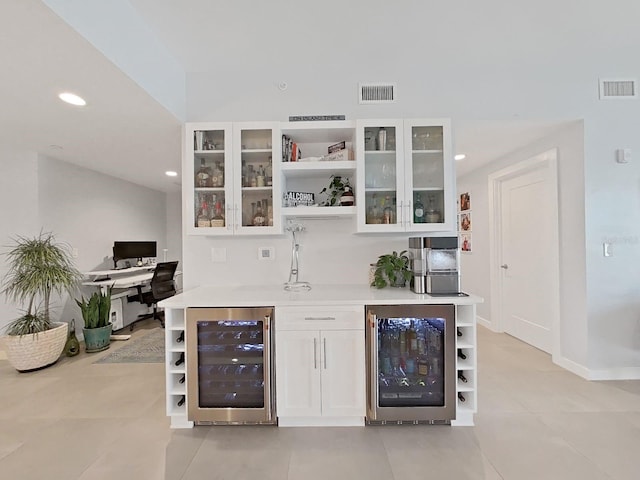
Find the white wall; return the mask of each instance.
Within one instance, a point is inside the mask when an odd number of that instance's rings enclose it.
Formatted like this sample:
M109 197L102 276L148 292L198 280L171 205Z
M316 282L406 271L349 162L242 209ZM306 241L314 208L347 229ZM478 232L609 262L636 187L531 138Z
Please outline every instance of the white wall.
M38 165L36 153L8 151L0 149L0 209L2 220L0 224L0 243L2 254L6 253L12 242L11 240L17 236L31 236L37 234L39 230L38 208L37 173ZM0 334L4 333L5 326L19 314L18 306L8 302L4 296L0 302ZM0 257L0 278L3 278L7 271L5 257Z
M0 241L6 246L15 235L35 235L41 230L53 232L58 241L67 243L77 250L76 266L82 271L111 266L111 253L114 240L157 240L160 253L167 244L167 219L165 194L64 162L30 153L18 153L0 152L0 201L3 220L0 224ZM52 315L54 319L68 321L75 317L77 330L82 328L81 316L78 308L68 294L54 300ZM1 302L0 307L0 329L16 316L16 306ZM179 234L174 229L171 236L174 249L179 245ZM3 258L0 262L0 273L7 272Z
M569 362L576 365L585 372L588 367L588 339L589 329L587 308L586 262L584 228L585 209L584 198L584 170L583 166L584 148L584 130L581 121L552 136L540 140L458 179L458 192L470 192L473 227L473 252L461 255L463 276L462 281L463 289L473 292L485 298L485 303L478 306L478 314L493 329L500 330L491 314L494 300L491 295L491 285L489 281L490 261L490 239L488 175L512 164L526 160L553 148L558 148L558 181L560 288L560 359L566 367L570 367Z

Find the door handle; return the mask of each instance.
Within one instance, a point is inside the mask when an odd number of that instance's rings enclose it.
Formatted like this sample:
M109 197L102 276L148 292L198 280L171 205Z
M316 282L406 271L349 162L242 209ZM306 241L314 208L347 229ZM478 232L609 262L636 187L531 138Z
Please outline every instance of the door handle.
M326 342L326 338L323 338L323 348L324 364L324 368L326 371L327 367L327 361Z
M314 369L317 369L317 340L318 339L314 338Z
M499 267L506 270L508 269L508 265L506 264L504 264Z

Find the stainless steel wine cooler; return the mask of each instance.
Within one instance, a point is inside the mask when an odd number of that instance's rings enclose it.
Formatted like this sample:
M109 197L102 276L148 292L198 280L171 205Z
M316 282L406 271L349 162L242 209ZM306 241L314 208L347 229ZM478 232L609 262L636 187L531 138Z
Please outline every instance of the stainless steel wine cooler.
M276 423L273 373L271 360L273 307L259 307L255 308L187 308L186 331L187 406L187 418L197 424L231 424L235 423L264 424Z
M367 324L368 388L367 423L426 422L447 423L456 418L455 335L455 307L451 305L385 305L367 307Z

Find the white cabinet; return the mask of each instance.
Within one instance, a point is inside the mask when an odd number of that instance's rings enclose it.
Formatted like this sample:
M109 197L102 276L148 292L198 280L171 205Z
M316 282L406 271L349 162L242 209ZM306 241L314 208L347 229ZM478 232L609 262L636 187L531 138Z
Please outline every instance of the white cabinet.
M276 309L276 383L277 413L280 426L344 425L363 425L365 412L365 359L364 316L362 307L344 306L329 307L282 307Z
M231 150L232 142L232 132L231 123L198 123L200 124L186 124L184 138L183 184L184 216L187 233L193 235L228 235L233 233L232 221L228 216L228 212L233 212L233 189L231 180L233 169ZM219 214L212 226L212 218Z
M192 235L257 235L281 233L279 160L280 156L279 134L276 122L266 123L190 123L185 126L183 174L186 232Z
M356 179L356 165L354 151L356 130L354 121L326 121L324 122L286 122L281 124L282 142L282 149L285 153L281 167L283 182L282 190L285 195L289 192L312 193L318 205L326 199L326 195L320 193L323 188L329 185L332 176L340 176L349 180L351 185L355 187ZM286 217L302 216L306 217L347 216L354 216L356 212L355 206L335 206L329 207L307 206L291 206L283 199L282 215ZM285 146L287 142L295 143L295 148L301 152L301 161L288 161ZM342 143L346 146L345 151L330 157L328 150L330 146Z
M358 176L356 196L358 232L414 232L453 231L455 227L455 190L450 125L449 119L415 119L397 120L361 120L357 122L357 162Z

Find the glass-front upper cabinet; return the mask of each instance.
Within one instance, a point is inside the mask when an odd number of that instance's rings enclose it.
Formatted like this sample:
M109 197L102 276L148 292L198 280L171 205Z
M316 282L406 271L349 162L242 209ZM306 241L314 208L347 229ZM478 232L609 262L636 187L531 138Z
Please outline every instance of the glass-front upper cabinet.
M451 231L456 230L454 170L450 129L450 121L446 119L411 119L404 122L404 139L406 160L405 179L405 189L410 208L408 231Z
M454 231L455 227L455 192L449 119L412 119L408 120L364 120L358 122L358 188L356 192L358 209L358 232L400 232Z
M199 124L187 124L185 131L183 173L183 185L187 208L186 213L187 230L189 234L218 235L232 234L232 226L227 217L227 212L233 201L233 195L231 179L233 172L231 150L231 140L232 134L231 123L201 123Z
M281 146L278 123L235 123L233 127L233 144L235 173L234 180L234 191L235 191L233 212L235 233L251 235L260 234L278 234L282 232L280 209L281 184L280 171Z
M359 232L405 231L404 204L403 125L402 120L363 120L357 122L357 166L358 174L357 178L356 199Z

